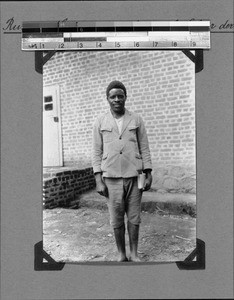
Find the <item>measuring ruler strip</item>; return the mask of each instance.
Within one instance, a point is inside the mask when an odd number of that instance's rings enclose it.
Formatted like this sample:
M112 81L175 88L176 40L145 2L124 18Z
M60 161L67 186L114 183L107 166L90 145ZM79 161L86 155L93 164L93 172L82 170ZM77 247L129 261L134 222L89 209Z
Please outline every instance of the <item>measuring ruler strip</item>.
M206 49L210 48L210 21L154 21L150 22L146 21L136 21L132 22L126 21L117 21L111 22L107 21L99 22L84 22L68 21L66 22L23 22L22 39L22 50L46 50L75 49L79 50L92 49L113 49L117 48L126 49L133 49L137 48L144 49L166 48L171 49L177 48ZM64 32L60 32L59 29L64 29ZM110 28L114 30L109 31ZM56 28L57 32L54 31Z
M195 32L185 31L181 32L179 31L167 32L163 32L163 33L158 31L140 32L135 31L133 32L82 32L60 33L38 33L34 34L30 33L24 34L23 33L22 38L47 38L62 37L66 38L81 37L111 37L111 36L115 37L119 37L123 36L125 37L129 36L133 37L150 36L169 36L171 37L180 35L179 36L181 37L193 35L204 35L209 36L209 32Z
M144 36L136 38L131 36L125 37L124 36L118 37L97 37L99 38L91 37L57 38L31 38L22 40L22 49L27 50L37 49L39 50L43 49L47 50L56 49L73 49L88 48L96 49L122 48L126 48L126 44L130 48L165 48L173 48L177 47L186 48L191 48L195 49L199 48L210 49L210 41L209 37L197 35L193 37L185 36L183 38L180 36L167 37L165 36L160 37L150 36Z
M65 42L61 43L57 42L49 42L45 44L43 43L23 43L24 50L72 50L70 49L79 50L87 50L91 49L95 50L114 49L169 49L209 49L209 46L207 46L207 43L198 41L198 42L191 41L191 42L187 41L175 42L162 41L158 42L157 41L147 42L131 42L127 41L123 42L83 42Z
M100 41L105 39L111 41L113 38L117 41L124 41L127 39L133 39L136 41L143 41L147 40L149 41L156 38L160 40L169 39L174 39L183 40L195 38L205 38L209 39L210 36L209 33L197 33L185 32L182 34L179 32L166 32L162 35L161 33L157 32L144 32L135 34L125 33L118 34L118 33L101 32L99 33L64 33L63 35L53 36L45 35L37 36L39 35L34 36L24 37L22 39L23 42L27 41L36 42L40 40L43 41L55 40L64 41L71 41L77 39L92 39L96 40L100 39Z
M190 31L195 30L210 31L210 21L99 21L95 22L91 21L53 21L51 22L23 22L22 27L22 32L61 32L70 31L68 32L77 31L99 31L104 27L107 32L109 27L112 31L148 31L177 31L186 30Z

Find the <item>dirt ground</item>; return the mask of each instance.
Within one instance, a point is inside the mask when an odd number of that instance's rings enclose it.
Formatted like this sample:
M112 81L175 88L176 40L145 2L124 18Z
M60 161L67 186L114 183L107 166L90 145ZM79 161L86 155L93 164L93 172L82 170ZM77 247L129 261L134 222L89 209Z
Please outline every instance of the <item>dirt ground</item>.
M72 209L64 208L47 209L43 211L43 248L55 261L68 263L77 262L100 262L116 261L117 256L117 252L112 228L109 223L109 216L108 212L104 206L86 206L87 201L83 201L83 205L81 199L79 208ZM138 253L142 262L169 262L182 261L196 248L196 218L192 217L187 214L181 214L173 215L158 208L152 212L142 211L141 218ZM126 233L126 243L127 257L129 254L129 245L127 231ZM89 197L98 197L95 193L83 195L83 200Z

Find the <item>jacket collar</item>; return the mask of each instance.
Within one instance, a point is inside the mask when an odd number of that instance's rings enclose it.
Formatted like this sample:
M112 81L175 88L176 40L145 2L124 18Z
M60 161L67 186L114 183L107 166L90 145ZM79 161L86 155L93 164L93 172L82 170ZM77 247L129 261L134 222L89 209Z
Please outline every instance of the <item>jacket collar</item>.
M129 112L125 107L125 112L123 122L122 130L120 135L122 135L128 125L132 119L132 115L131 112ZM110 110L108 114L108 115L110 123L114 130L119 134L118 128L116 123L115 120L115 119L112 114Z

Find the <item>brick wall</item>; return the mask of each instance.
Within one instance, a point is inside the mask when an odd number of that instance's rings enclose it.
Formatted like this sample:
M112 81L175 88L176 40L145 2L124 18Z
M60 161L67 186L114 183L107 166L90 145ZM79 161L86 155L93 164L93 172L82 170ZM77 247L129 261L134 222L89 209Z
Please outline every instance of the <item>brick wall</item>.
M187 170L195 172L195 77L194 64L180 51L108 51L80 52L73 51L69 52L58 52L44 65L43 74L43 82L44 86L48 85L59 84L61 101L63 152L64 166L71 166L75 164L81 166L91 166L90 156L91 152L91 146L92 126L96 116L108 109L108 105L105 95L106 88L110 81L116 79L121 81L126 85L128 96L126 107L130 110L140 113L144 120L148 134L153 162L155 169L171 166L179 166Z
M87 191L95 187L95 181L92 168L89 168L78 170L74 168L63 168L51 169L45 168L43 176L43 207L45 208L66 207L74 205L78 205L78 196L82 193Z

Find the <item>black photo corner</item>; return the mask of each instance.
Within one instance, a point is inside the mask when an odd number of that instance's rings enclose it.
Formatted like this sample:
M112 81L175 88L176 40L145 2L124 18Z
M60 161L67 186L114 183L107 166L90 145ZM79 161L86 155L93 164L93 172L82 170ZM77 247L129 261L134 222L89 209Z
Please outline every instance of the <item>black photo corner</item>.
M59 263L54 260L43 248L43 241L39 241L41 242L36 243L34 247L34 270L37 271L60 271L64 268L65 264L66 263ZM177 267L181 270L204 270L205 268L205 242L197 238L196 243L196 247L188 257L183 261L176 262ZM193 260L196 259L195 261Z

